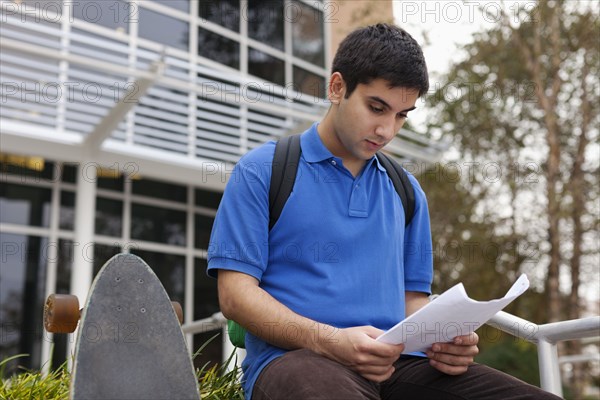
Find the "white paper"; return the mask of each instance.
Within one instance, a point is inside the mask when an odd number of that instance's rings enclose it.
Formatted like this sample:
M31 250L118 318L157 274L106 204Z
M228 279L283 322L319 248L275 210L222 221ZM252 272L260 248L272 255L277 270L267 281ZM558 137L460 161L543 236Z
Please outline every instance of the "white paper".
M405 343L404 353L424 351L430 348L433 343L450 342L457 336L466 335L474 331L482 325L516 298L526 291L529 286L529 282L526 275L522 274L503 298L487 301L476 301L468 297L462 283L456 285L378 337L377 340L387 343L396 344Z

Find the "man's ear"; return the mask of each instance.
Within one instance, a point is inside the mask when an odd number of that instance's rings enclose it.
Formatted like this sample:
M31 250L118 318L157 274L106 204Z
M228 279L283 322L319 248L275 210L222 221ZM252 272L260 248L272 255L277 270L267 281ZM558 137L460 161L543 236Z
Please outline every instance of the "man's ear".
M329 82L328 91L328 98L332 104L339 104L345 94L346 88L346 84L340 72L336 72L331 75Z

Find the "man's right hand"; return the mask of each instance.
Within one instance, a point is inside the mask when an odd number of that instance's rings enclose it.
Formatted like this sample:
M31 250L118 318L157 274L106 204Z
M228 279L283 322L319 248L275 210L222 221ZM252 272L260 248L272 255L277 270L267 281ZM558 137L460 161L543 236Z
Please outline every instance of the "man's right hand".
M403 344L395 345L378 342L375 339L384 332L372 326L361 326L337 330L335 335L322 342L317 344L315 351L320 354L344 365L355 371L365 378L376 382L380 382L384 381L390 377L394 371L394 363L400 356L404 348Z

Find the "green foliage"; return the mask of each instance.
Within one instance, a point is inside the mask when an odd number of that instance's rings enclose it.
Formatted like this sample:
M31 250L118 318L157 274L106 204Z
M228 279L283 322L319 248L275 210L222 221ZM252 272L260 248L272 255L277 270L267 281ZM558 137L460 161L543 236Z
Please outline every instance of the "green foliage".
M485 331L479 332L481 353L476 358L476 362L487 365L536 386L540 385L538 360L536 348L534 344L503 334L491 327L486 327Z
M209 363L206 364L196 372L199 380L199 386L202 399L213 400L227 399L236 400L244 400L242 388L240 383L241 377L241 370L237 365L237 359L235 350L223 364L216 364L208 368ZM206 346L220 334L216 334L202 345L193 356L194 358L201 353Z
M69 395L70 377L66 364L61 365L58 369L45 375L38 371L26 371L8 378L4 379L5 368L8 362L26 355L17 355L0 362L0 399L22 400L67 400ZM241 370L235 363L235 353L232 353L224 363L207 368L208 364L196 371L199 382L200 395L202 399L215 400L225 399L240 400L244 399L242 388L240 382ZM198 350L194 357L198 355L211 339Z
M65 363L56 370L46 375L36 371L27 371L4 380L4 370L9 361L26 356L24 355L16 355L0 362L0 393L0 399L12 399L59 400L68 399L70 377Z

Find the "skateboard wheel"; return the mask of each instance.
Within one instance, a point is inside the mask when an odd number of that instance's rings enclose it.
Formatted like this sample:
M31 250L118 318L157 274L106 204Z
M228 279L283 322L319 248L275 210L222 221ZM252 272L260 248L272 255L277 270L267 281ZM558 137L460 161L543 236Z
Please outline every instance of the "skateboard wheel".
M72 295L56 294L51 294L47 299L44 308L44 327L48 332L57 333L70 333L74 332L77 326L80 315L79 302L76 296Z
M180 303L176 301L172 301L171 303L178 319L180 324L183 324L183 312L182 307Z

